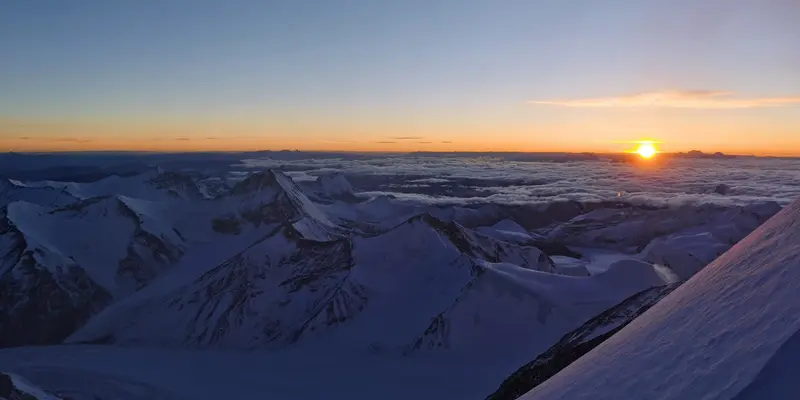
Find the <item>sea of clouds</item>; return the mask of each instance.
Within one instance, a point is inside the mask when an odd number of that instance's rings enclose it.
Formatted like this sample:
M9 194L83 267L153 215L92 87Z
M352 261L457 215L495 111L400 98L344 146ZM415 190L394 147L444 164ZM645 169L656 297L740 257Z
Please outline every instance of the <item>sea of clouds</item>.
M435 204L467 204L488 203L519 204L542 203L563 200L590 201L619 200L636 204L665 205L703 204L738 205L770 201L785 205L800 197L800 159L742 157L725 159L667 159L654 163L622 163L603 160L547 161L517 161L496 157L393 155L377 155L373 157L345 158L304 158L290 160L271 158L244 159L235 169L240 173L265 168L280 168L299 182L315 180L318 175L339 172L344 173L358 191L372 195L387 194L411 201Z

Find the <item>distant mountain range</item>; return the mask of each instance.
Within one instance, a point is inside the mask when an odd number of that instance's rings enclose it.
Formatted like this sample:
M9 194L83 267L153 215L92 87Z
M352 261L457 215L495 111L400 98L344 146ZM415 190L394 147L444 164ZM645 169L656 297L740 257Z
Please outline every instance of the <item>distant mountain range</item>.
M600 203L590 206L567 202L540 207L536 212L510 206L474 207L414 205L387 197L368 197L356 192L343 174L329 174L301 185L279 170L260 171L233 182L212 176L155 168L136 175L107 177L90 183L4 180L0 182L0 347L69 343L207 349L285 349L300 345L357 349L390 357L502 360L503 368L494 373L498 379L534 358L500 390L514 394L573 360L585 345L622 327L679 283L689 278L781 209L773 203L748 206L655 208ZM614 261L599 262L597 247L614 253ZM550 371L531 380L526 374L530 369Z

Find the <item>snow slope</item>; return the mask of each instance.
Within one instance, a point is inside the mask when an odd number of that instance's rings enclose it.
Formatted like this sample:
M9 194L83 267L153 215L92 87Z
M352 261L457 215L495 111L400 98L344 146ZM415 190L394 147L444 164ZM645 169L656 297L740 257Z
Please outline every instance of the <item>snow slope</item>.
M41 265L53 268L71 262L86 270L91 279L111 293L129 292L144 285L180 258L183 252L182 238L169 226L165 226L157 215L149 215L148 210L153 207L148 202L121 197L98 197L78 202L69 206L52 210L24 202L16 202L8 205L5 217L10 225L23 238L26 245Z
M571 246L586 247L601 247L631 253L638 252L656 238L674 234L693 234L711 231L715 240L731 245L741 239L780 210L778 203L770 202L732 207L721 207L712 205L686 206L659 209L611 208L602 208L578 216L566 223L557 226L546 233L551 240Z
M0 208L8 204L17 201L23 201L44 206L63 206L72 203L78 199L64 190L50 187L40 187L30 186L18 181L7 179L0 179Z
M293 226L304 238L321 241L337 239L342 236L342 232L317 205L313 203L291 179L281 172L274 170L269 170L253 174L237 184L224 196L217 198L215 202L209 203L214 207L210 214L215 215L223 214L230 220L243 220L257 225L263 223L278 223L291 222Z
M269 235L195 280L186 282L183 287L162 296L146 297L140 302L117 308L111 315L101 315L74 335L70 341L112 341L116 343L178 344L196 346L244 347L261 346L275 342L288 343L323 332L345 330L339 336L365 347L373 343L398 346L408 342L422 330L436 314L449 305L478 270L477 260L512 261L528 269L551 272L553 267L548 257L535 247L525 247L493 240L470 231L454 223L445 223L427 215L413 218L385 234L369 237L354 237L323 242L306 239L290 225L279 225Z
M652 266L638 261L628 260L613 265L604 273L587 277L569 277L523 269L511 264L479 262L481 268L475 278L466 285L454 302L434 319L424 333L411 345L411 352L455 348L467 350L474 357L504 357L512 359L522 354L538 354L564 334L594 316L611 307L630 295L655 286L661 286L665 283Z
M659 301L677 287L678 283L665 286L651 288L636 294L588 321L573 331L566 334L554 345L533 360L516 371L502 383L498 389L489 396L486 400L514 400L548 379L603 342Z
M112 301L143 287L174 265L184 253L183 240L177 232L163 226L158 218L148 214L148 203L121 197L100 197L77 202L65 207L53 209L25 202L15 202L0 210L0 290L2 297L0 304L0 346L12 346L29 344L50 344L59 342Z
M352 186L345 176L345 175L340 172L336 172L319 175L315 182L314 191L317 196L324 200L337 200L349 203L358 202L359 198L355 194Z
M24 185L30 188L46 189L62 191L75 198L80 199L120 195L141 199L158 201L177 200L190 200L204 198L203 193L194 178L186 174L158 169L134 176L124 177L113 175L94 182L83 183L50 181L32 182L26 182Z
M796 337L800 331L800 303L797 296L797 288L800 283L800 202L796 202L783 210L607 341L526 395L522 399L609 399L628 398L673 399L796 398L795 361L799 355Z

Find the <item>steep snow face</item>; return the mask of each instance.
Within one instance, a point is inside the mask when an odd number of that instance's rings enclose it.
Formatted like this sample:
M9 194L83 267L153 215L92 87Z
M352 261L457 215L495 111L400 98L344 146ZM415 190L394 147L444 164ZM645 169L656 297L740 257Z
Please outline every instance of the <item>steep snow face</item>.
M537 354L557 340L560 336L628 296L651 287L665 285L663 279L656 273L651 265L635 261L626 261L612 265L606 273L585 277L567 277L523 269L511 264L478 263L481 268L477 276L464 287L456 300L433 320L422 336L412 344L411 351L457 348L487 357L503 356L511 359L520 354Z
M779 390L793 389L797 386L773 377L787 377L795 364L780 361L784 351L795 352L794 338L800 331L800 305L795 291L800 282L800 201L783 210L607 341L526 395L523 399L599 399L636 398L668 399L709 398L721 399L744 398L793 397L796 393Z
M345 202L351 203L359 201L359 198L355 196L354 191L350 183L345 176L345 175L339 172L318 175L317 181L315 181L314 190L319 197L324 200L339 200Z
M664 286L647 289L632 296L588 321L573 331L566 334L557 343L541 354L533 361L523 366L503 382L498 389L489 396L486 400L515 400L551 377L607 339L655 304L676 288L678 284Z
M93 281L112 293L126 293L142 286L159 274L161 270L176 262L183 253L182 238L170 227L166 227L155 217L148 215L148 202L122 197L102 197L85 200L52 211L29 203L18 202L10 204L7 208L8 223L14 226L17 232L24 237L28 250L32 251L42 266L51 265L55 268L64 264L63 259L84 269Z
M47 187L41 187L29 186L21 182L5 179L0 179L0 207L3 207L10 203L17 201L21 201L44 206L54 206L58 207L66 205L76 201L77 199L64 190Z
M329 215L338 220L340 224L356 232L364 234L376 234L388 231L412 217L421 213L421 206L402 202L387 196L379 196L360 203L350 203L339 201L318 206Z
M68 335L111 301L111 297L106 290L95 283L75 261L59 253L29 243L27 238L4 213L0 217L0 290L2 298L0 305L0 347L57 343Z
M293 230L280 229L219 266L210 270L191 284L169 295L147 300L122 312L121 318L107 318L93 326L91 324L73 337L76 341L101 339L118 343L135 343L141 340L150 343L195 346L248 347L262 345L277 341L294 342L306 331L316 330L318 324L334 325L345 321L364 306L363 288L356 282L346 280L352 265L349 242L345 240L326 242L303 240ZM159 330L153 331L152 326L159 326Z
M113 297L121 297L146 285L177 262L183 253L182 240L176 232L160 226L160 222L146 213L146 202L121 198L95 198L77 202L62 208L53 209L23 202L10 203L0 214L0 288L4 296L0 308L0 346L57 343L110 303Z
M269 170L264 172L253 174L237 184L227 195L220 198L214 205L217 210L217 214L234 221L240 218L254 224L291 222L296 230L308 239L321 241L337 239L342 236L342 232L327 216L322 210L309 200L299 187L288 177L279 171ZM220 213L220 209L226 212Z

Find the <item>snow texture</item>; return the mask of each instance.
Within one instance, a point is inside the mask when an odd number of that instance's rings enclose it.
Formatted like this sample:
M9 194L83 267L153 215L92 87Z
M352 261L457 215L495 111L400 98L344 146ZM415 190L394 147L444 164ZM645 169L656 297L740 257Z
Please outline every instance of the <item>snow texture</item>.
M796 337L800 329L800 304L797 300L796 289L800 282L800 201L783 210L613 337L528 394L522 399L607 399L630 398L671 399L795 398L795 386L787 376L795 371L793 362L786 362L788 356L796 360L797 354L787 354L796 350Z

